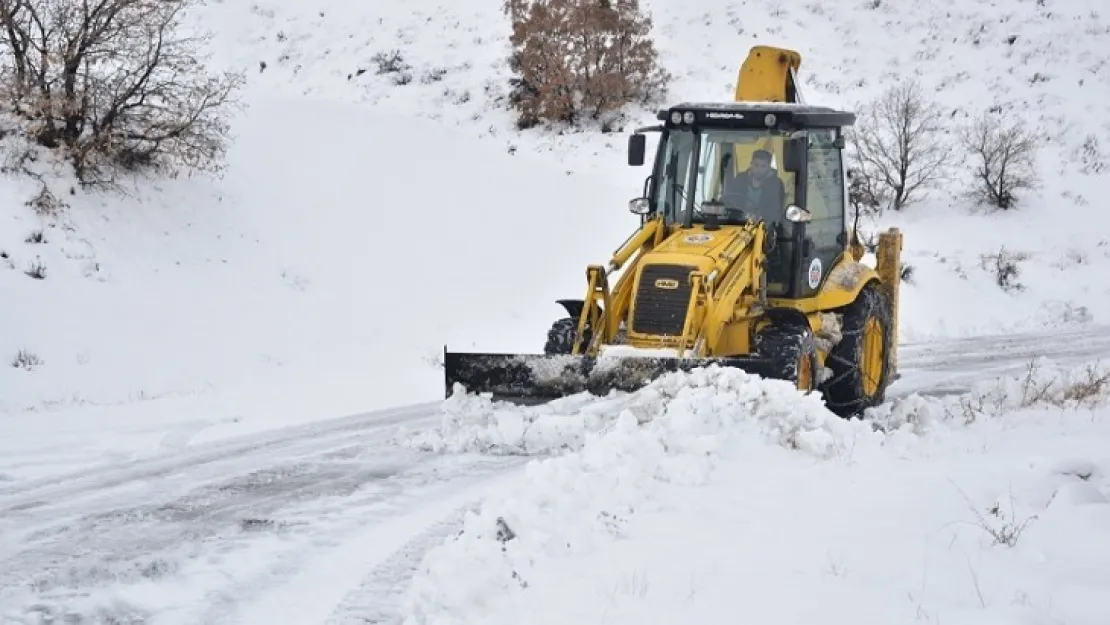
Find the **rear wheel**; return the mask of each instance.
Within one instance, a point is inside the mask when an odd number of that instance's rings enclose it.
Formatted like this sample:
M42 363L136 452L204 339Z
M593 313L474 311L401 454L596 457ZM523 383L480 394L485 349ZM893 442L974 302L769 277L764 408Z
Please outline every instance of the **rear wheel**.
M861 414L865 409L882 403L890 380L890 362L892 314L887 297L875 285L868 285L861 292L856 301L842 309L842 340L833 348L825 363L832 373L823 388L828 408L844 418Z
M797 325L784 324L770 326L759 331L756 338L756 352L773 360L771 377L791 382L800 390L807 393L816 389L817 349L812 332L808 327Z

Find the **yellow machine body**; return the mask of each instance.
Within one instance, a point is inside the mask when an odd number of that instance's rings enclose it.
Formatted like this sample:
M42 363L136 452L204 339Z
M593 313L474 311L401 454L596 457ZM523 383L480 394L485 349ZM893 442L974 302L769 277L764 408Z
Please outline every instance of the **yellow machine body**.
M448 395L460 384L467 390L515 401L541 401L587 390L601 395L614 390L634 390L667 372L718 364L790 381L804 392L822 390L834 411L847 416L882 401L886 386L896 377L897 322L902 234L895 229L880 234L875 266L865 265L859 239L845 228L838 234L820 230L829 267L802 253L790 257L767 221L683 220L646 209L652 198L633 200L642 216L640 227L615 253L606 265L588 265L585 296L580 300L562 300L570 316L554 323L544 355L445 353ZM790 116L791 132L836 126L827 120L855 120L850 114L802 106L795 81L802 58L794 51L764 46L753 47L739 72L735 100L745 106L693 107L688 114L677 108L659 113L671 132L701 128L777 126L777 117ZM784 188L788 216L805 238L803 224L845 208L845 181L839 167L808 156L803 166L788 167L790 132L768 132L752 141L731 144L732 171L722 161L724 149L702 164L705 212L722 193L726 175L740 175L756 150L769 151ZM793 269L778 271L795 285L769 280L769 263L777 252L777 262ZM620 347L619 366L597 367L611 349ZM654 177L659 176L666 158L661 147ZM793 204L803 195L804 209ZM799 264L809 263L809 274Z

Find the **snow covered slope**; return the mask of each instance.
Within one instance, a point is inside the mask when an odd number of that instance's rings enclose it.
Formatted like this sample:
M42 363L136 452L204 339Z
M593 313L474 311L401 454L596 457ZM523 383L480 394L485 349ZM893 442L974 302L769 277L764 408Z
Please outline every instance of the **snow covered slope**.
M637 223L623 208L648 172L623 166L624 134L516 132L506 103L505 22L497 2L259 0L211 3L197 17L216 32L216 64L248 69L247 112L236 121L229 169L224 180L186 179L139 184L127 198L69 195L69 181L59 178L51 188L69 207L57 216L40 216L23 204L39 190L30 179L6 176L0 189L0 287L8 295L0 353L12 367L0 367L0 412L109 406L162 397L130 413L129 423L204 413L211 419L258 421L256 427L442 396L436 358L443 344L472 349L536 350L557 308L552 299L580 294L584 264L603 260ZM739 63L753 43L800 49L809 100L848 105L867 100L900 75L916 74L958 118L997 101L1046 126L1042 194L1014 214L968 216L969 208L942 195L882 224L903 226L915 280L904 289L903 338L914 339L1110 319L1110 293L1102 278L1109 262L1099 191L1110 171L1098 168L1109 142L1105 39L1108 23L1094 2L929 2L906 5L841 1L786 6L766 0L701 2L650 1L663 63L674 76L672 99L729 98ZM979 258L1003 246L1030 256L1021 263L1023 291L1003 292ZM631 112L629 125L649 122L651 111ZM25 275L40 261L47 268L44 281ZM404 304L392 299L405 286Z
M714 0L692 5L674 0L653 0L643 3L652 13L663 64L674 76L672 100L730 99L737 69L751 44L783 45L801 51L808 100L851 108L868 101L898 80L913 77L950 113L953 125L995 104L1025 119L1044 133L1039 158L1044 187L1021 210L1009 215L974 215L958 196L965 179L957 156L957 178L905 215L889 216L876 226L900 225L907 232L907 262L915 267L915 285L906 292L904 336L911 339L988 333L1105 320L1110 314L1110 292L1097 277L1110 269L1100 189L1110 175L1110 53L1105 44L1110 25L1099 1L938 0L910 3L841 0L790 5L772 0ZM270 0L247 5L222 5L222 20L231 25L221 43L247 65L267 64L253 79L276 88L362 102L402 115L425 116L504 148L547 153L568 170L604 170L631 195L647 172L623 167L624 134L554 134L538 130L516 133L504 107L509 74L504 62L507 27L497 3L381 0L370 5L338 1L308 5ZM1017 254L1021 291L1003 291L982 255ZM653 110L630 115L629 127L651 123Z
M106 402L171 391L187 392L225 384L250 384L255 376L287 370L309 383L339 374L360 400L341 409L353 411L385 403L408 402L442 395L442 384L429 367L444 343L509 347L535 343L538 329L520 321L557 313L553 298L579 290L580 272L566 271L568 261L578 266L609 251L614 235L635 218L619 211L597 212L598 204L620 205L626 194L601 176L580 173L571 177L534 156L512 156L419 118L400 126L388 115L342 103L269 99L256 101L236 126L240 138L230 155L230 168L222 183L182 180L137 190L134 198L65 197L74 204L55 222L24 215L5 231L14 269L1 274L13 302L8 325L21 331L3 335L3 352L11 356L24 347L44 362L28 371L5 366L3 404L9 410L33 406L37 402ZM5 185L7 205L18 205L32 184ZM46 266L45 280L32 279L21 271L37 259ZM544 244L575 237L574 249L548 253ZM46 241L34 245L19 240L41 227ZM582 230L578 224L600 218L600 228Z

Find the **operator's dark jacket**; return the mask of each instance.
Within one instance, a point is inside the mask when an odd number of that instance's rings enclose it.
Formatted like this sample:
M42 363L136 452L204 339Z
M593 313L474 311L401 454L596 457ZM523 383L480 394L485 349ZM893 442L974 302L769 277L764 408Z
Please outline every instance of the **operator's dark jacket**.
M777 222L781 220L785 207L785 187L781 179L777 176L771 176L763 181L762 185L757 188L750 186L750 172L745 171L735 175L727 175L724 182L724 193L722 199L727 209L738 209L771 222Z

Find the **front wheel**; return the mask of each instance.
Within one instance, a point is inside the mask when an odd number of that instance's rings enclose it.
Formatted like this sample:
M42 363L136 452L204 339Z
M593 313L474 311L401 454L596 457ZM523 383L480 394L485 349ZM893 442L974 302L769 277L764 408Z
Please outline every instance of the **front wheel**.
M808 393L816 389L817 353L816 345L812 332L808 327L792 325L774 325L760 330L756 338L756 352L773 360L773 371L770 377L791 382L801 391Z
M824 391L827 406L835 413L843 417L858 415L868 408L881 404L890 381L890 358L892 335L892 311L887 297L874 285L867 285L860 293L856 301L842 309L842 339L831 351L825 364L833 373L825 383Z
M549 329L543 352L548 355L571 355L577 334L578 319L565 317L555 321ZM585 335L585 343L590 341L590 333L588 325Z

